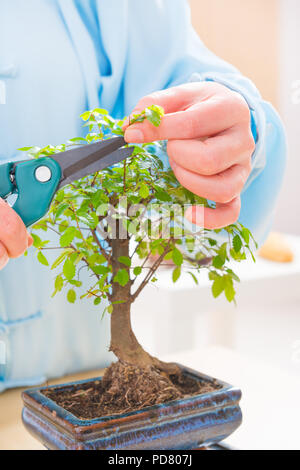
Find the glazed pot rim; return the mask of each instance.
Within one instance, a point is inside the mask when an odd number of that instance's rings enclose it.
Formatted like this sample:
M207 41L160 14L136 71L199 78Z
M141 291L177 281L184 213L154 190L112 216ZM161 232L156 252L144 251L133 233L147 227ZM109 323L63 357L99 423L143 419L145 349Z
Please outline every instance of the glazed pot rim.
M128 424L129 421L135 422L144 419L146 416L163 420L164 417L180 415L184 407L186 413L193 413L195 409L201 408L206 411L219 407L229 406L234 402L239 402L241 398L241 391L237 388L227 383L196 371L180 364L177 364L181 369L183 373L201 381L213 383L220 387L214 391L174 400L165 403L149 406L145 408L133 411L89 419L81 419L65 409L43 394L43 391L51 389L61 390L65 388L98 381L102 380L101 376L99 377L56 385L39 387L25 391L22 395L23 400L26 407L35 411L44 416L50 421L55 423L66 430L67 427L72 434L76 431L83 432L90 429L91 425L97 426L97 428L107 428L115 425L118 426L122 425L123 420Z

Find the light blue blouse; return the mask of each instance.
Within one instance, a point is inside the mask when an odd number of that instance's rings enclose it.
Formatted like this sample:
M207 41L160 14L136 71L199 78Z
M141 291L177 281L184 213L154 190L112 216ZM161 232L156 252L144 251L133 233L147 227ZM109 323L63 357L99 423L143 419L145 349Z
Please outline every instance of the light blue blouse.
M6 104L0 104L0 160L5 161L19 158L16 148L32 145L58 144L83 133L79 116L84 110L99 106L106 108L117 118L129 113L140 98L150 92L193 80L215 80L243 94L252 110L258 139L253 161L253 170L242 197L242 211L240 220L253 231L257 239L262 240L270 227L274 206L283 175L286 149L284 132L279 118L271 105L263 101L253 84L230 65L219 59L204 46L191 27L189 7L184 0L0 0L0 80L6 91ZM46 378L106 364L112 358L108 352L108 319L101 321L101 312L86 302L70 307L62 296L50 301L53 273L37 264L31 252L30 257L12 261L0 274L0 340L6 344L6 366L0 365L0 390L11 386L38 383Z

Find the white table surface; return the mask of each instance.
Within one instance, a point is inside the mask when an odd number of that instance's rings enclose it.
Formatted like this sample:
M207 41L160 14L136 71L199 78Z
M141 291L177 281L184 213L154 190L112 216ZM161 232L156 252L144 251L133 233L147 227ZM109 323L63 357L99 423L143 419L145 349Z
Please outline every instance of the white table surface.
M179 362L187 366L239 387L242 391L243 396L241 402L241 406L243 414L243 422L241 426L226 442L235 448L242 450L300 450L300 378L283 372L260 361L250 359L226 348L210 347L195 351L191 351L166 357L167 360Z

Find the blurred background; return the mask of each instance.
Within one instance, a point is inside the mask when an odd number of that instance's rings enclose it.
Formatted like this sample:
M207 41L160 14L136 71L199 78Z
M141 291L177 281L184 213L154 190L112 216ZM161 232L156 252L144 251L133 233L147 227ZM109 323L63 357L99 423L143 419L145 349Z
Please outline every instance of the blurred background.
M300 170L300 161L298 149L298 143L300 112L300 55L298 49L300 38L300 0L189 0L192 11L192 19L194 26L202 40L213 52L234 65L245 75L252 79L266 101L270 101L280 113L284 121L288 135L289 147L289 163L285 179L285 183L278 203L276 217L274 223L274 229L300 235L300 212L299 208L300 188L298 181Z

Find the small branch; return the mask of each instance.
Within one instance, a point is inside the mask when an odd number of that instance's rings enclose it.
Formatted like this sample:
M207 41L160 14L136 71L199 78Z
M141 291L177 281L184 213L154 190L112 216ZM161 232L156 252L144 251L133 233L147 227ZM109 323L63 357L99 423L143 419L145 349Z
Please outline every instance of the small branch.
M80 227L79 224L79 223L76 212L72 203L71 204L72 209L71 209L75 217L77 228L81 236L82 240L85 244L87 249L88 249L88 247L85 237L84 237Z
M99 172L96 172L93 178L91 185L91 187L94 187L98 176Z
M107 261L109 261L110 258L102 246L101 243L98 238L96 232L96 230L91 229L91 232L94 240L98 246L102 255L104 256Z
M96 294L95 293L90 291L89 289L88 291L87 291L90 296L93 296L97 298L101 298L101 296Z
M145 269L145 265L149 259L151 255L151 252L149 253L148 254L144 260L141 266L142 269ZM138 277L137 275L136 278L132 281L132 285L134 284ZM149 266L148 269L151 269L151 266Z
M162 254L150 268L148 273L134 294L132 294L132 301L134 301L145 287L153 276L161 264L162 261L168 252L169 250L169 245L171 241L171 239L170 239Z

